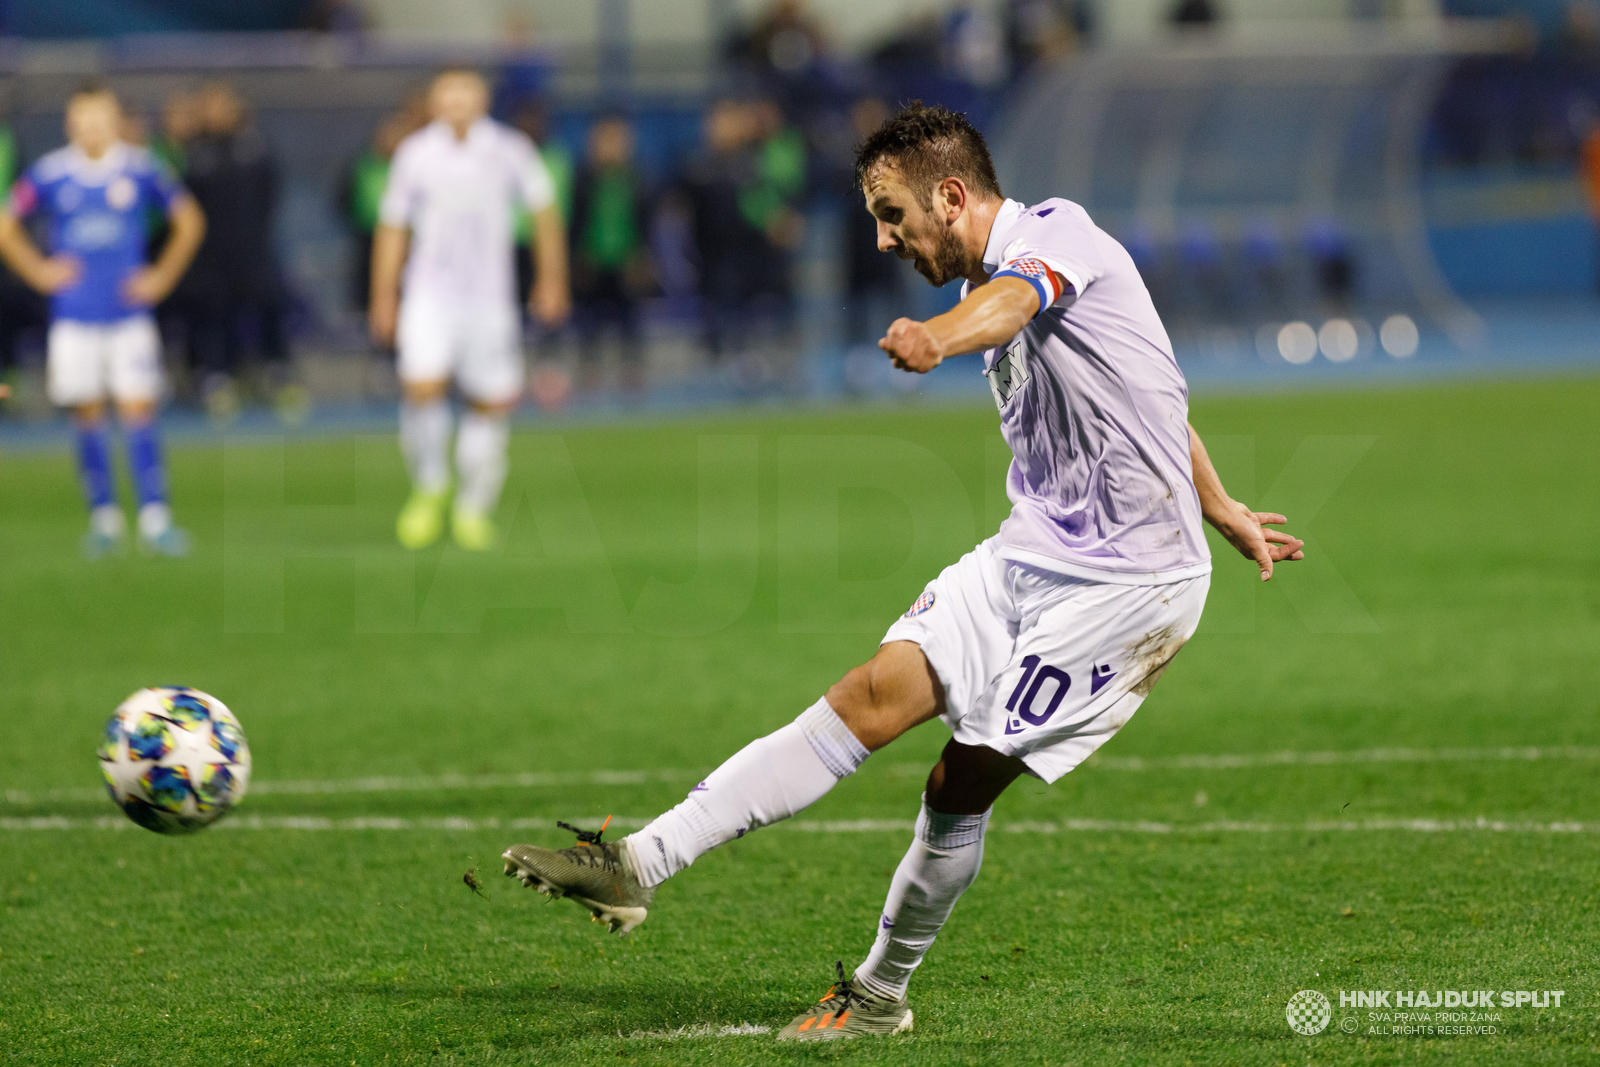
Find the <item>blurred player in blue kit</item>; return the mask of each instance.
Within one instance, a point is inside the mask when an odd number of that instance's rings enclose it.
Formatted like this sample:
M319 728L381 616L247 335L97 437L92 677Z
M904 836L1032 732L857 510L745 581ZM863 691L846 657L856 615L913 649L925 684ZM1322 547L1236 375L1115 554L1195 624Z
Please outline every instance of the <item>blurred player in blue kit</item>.
M203 213L175 177L145 149L120 141L121 108L117 97L107 88L92 85L73 94L66 109L67 146L44 155L12 187L8 209L0 215L0 254L26 283L52 299L47 351L48 394L54 404L72 409L79 471L91 515L84 550L92 559L121 549L126 539L126 519L116 500L106 409L107 398L116 402L139 504L138 531L141 548L156 555L185 556L189 537L172 522L163 454L155 420L162 387L160 338L150 309L172 290L191 261L205 230ZM156 262L147 262L147 215L154 208L166 213L171 233ZM21 222L37 211L48 219L50 255L40 252Z

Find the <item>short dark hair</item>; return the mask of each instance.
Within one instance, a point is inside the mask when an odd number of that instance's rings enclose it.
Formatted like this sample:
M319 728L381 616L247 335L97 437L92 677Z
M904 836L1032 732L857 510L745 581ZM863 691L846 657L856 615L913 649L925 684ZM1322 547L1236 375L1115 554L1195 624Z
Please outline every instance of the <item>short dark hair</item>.
M985 140L963 114L938 106L925 106L917 99L905 105L864 140L856 151L855 176L857 187L863 186L871 170L882 162L894 166L925 205L931 204L933 186L948 177L960 178L978 196L999 198L1003 196Z
M79 83L74 89L68 101L84 97L97 96L108 96L120 103L116 92L108 82L98 79L88 79Z

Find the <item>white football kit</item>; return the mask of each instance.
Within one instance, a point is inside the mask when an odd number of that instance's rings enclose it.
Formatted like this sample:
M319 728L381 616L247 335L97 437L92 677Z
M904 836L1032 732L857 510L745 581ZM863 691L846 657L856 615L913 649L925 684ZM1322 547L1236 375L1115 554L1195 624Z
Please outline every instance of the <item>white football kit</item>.
M1052 782L1081 763L1130 719L1166 665L1198 627L1212 569L1192 474L1187 419L1187 389L1164 329L1129 254L1076 204L1054 198L1029 208L1008 199L997 214L983 260L990 277L1019 277L1040 292L1040 312L1011 341L984 354L984 369L1001 414L1002 433L1014 456L1006 486L1014 508L999 532L938 575L883 640L919 643L945 689L945 720L958 741L1018 756L1037 777Z
M513 249L515 210L522 205L536 213L554 202L556 189L531 140L517 131L487 118L476 121L462 140L444 122L435 122L405 139L396 151L379 211L383 224L411 229L397 334L401 381L438 381L454 376L464 394L475 400L493 403L516 399L525 380L520 348L520 316L514 278Z

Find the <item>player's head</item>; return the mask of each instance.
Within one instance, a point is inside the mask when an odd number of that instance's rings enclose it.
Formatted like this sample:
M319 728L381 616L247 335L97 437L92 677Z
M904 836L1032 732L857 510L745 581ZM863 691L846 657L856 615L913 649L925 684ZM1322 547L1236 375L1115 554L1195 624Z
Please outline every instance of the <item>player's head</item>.
M443 121L460 131L487 114L489 103L488 87L482 76L475 71L467 69L450 69L437 75L431 85L428 100L430 114L434 119Z
M634 129L623 115L614 113L600 117L591 128L588 139L588 153L590 165L601 168L623 166L631 162L634 151Z
M97 158L108 150L119 138L123 114L117 96L109 87L98 83L89 83L79 88L69 99L66 110L66 132L69 141L92 158Z
M972 253L955 228L973 204L1003 198L984 139L964 116L941 107L926 107L918 101L907 105L868 135L857 150L855 176L871 214L878 220L878 248L912 260L917 271L937 287L970 272Z

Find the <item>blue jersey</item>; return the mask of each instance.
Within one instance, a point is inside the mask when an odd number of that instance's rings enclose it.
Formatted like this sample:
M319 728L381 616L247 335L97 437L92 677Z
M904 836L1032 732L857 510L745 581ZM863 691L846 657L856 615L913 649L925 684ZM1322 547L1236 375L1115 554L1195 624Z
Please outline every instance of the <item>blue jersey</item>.
M147 216L154 207L165 214L185 191L174 175L146 149L118 142L97 161L70 145L42 156L12 187L9 211L20 219L37 210L48 213L50 252L74 257L82 266L78 280L52 297L53 319L106 324L146 312L147 308L127 302L121 288L128 277L146 263Z

